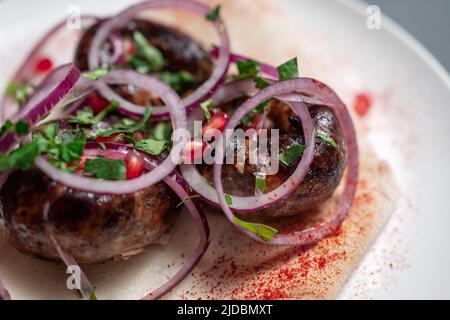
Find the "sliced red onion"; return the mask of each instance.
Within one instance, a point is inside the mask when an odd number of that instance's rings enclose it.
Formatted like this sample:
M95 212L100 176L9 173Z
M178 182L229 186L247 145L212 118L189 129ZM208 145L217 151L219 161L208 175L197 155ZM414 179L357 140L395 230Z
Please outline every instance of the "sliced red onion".
M9 293L4 286L1 280L0 281L0 300L11 300L11 297Z
M67 20L65 19L58 23L51 29L36 43L10 80L16 83L21 83L25 82L33 71L34 65L39 57L43 48L44 48L48 41L60 31L67 26ZM4 96L0 102L0 124L8 117L8 110L14 106L16 106L16 102L11 99L10 97ZM85 24L90 22L94 23L98 21L98 17L87 15L82 15L80 18L81 23Z
M305 104L300 102L289 103L296 114L302 119L305 140L307 147L304 152L302 159L293 174L281 185L276 189L268 193L247 197L233 196L232 210L243 212L255 212L271 206L287 197L302 181L312 161L314 152L314 133L312 120ZM229 121L225 130L230 129L234 129L240 122L245 115L261 103L277 95L281 94L284 86L279 83L275 83L258 93L248 100L234 112L233 116ZM220 200L217 196L217 184L215 189L205 181L194 165L181 165L181 171L183 176L194 190L212 203L218 205ZM219 147L223 139L219 140L216 150L216 163L220 158L220 151L224 152ZM247 79L245 82L235 83L231 85L235 86L240 85L248 86L252 79ZM218 104L227 102L228 97L223 94L224 100L215 99ZM233 131L229 131L227 139L231 137Z
M233 213L227 203L223 189L222 180L222 166L220 162L224 154L224 146L231 136L227 135L225 139L221 138L216 151L216 163L214 166L214 180L217 193L221 206L227 217L237 228L250 237L256 240L274 245L305 245L312 244L334 233L347 215L356 192L359 166L358 155L358 148L356 138L356 134L352 120L346 107L335 93L326 85L316 80L307 78L299 78L281 82L270 87L274 96L295 92L317 96L325 101L330 101L333 106L333 109L342 127L345 145L347 153L347 165L348 165L344 192L339 201L336 211L331 213L322 223L310 228L285 234L276 234L271 241L267 242L261 239L256 235L252 233L235 222ZM248 105L252 106L254 104L246 103L235 113L240 113L230 120L228 127L233 128L242 117L243 112ZM248 101L256 100L260 103L265 100L258 101L259 94ZM302 118L303 126L305 125Z
M168 158L162 162L159 166L150 173L144 174L138 178L126 181L104 181L70 173L56 168L49 163L45 158L41 156L37 158L35 164L39 168L52 179L70 187L90 192L109 194L129 194L147 188L164 179L167 175L171 173L181 161L182 152L184 141L181 139L175 142ZM145 90L151 91L160 96L163 101L169 110L173 129L187 129L187 123L185 111L178 95L166 84L160 80L152 76L142 74L129 70L114 70L93 85L97 86L102 83L113 84L131 84Z
M142 299L149 300L158 299L177 286L189 274L199 261L207 250L209 243L209 229L206 217L200 205L188 197L192 195L188 190L189 186L180 174L176 170L164 178L164 182L177 194L180 199L185 200L184 203L189 211L196 224L199 235L199 243L193 254L177 273L168 281L163 285ZM124 158L127 154L130 148L126 146L118 144L105 144L107 149L99 149L98 143L89 143L86 147L86 155L93 156L104 156L110 158L117 159ZM159 161L142 151L138 151L144 156L146 170L150 172L156 168Z
M59 256L64 263L68 267L78 267L80 274L80 287L79 291L85 300L91 300L92 296L95 292L93 287L82 269L78 264L74 258L70 255L64 252L56 239L53 235L50 235L50 238L57 251Z
M23 108L10 119L14 123L21 121L27 122L30 128L34 126L39 121L44 117L58 104L62 104L64 99L66 99L80 77L80 72L74 64L68 64L54 70L49 76L53 81L45 81L46 84L38 91L34 94ZM6 133L0 140L0 153L6 153L15 147L20 138L19 136L14 133Z
M100 63L100 50L102 45L108 38L111 33L126 26L129 21L138 14L146 10L157 10L170 8L190 11L195 13L204 18L212 9L207 6L191 0L154 0L140 3L131 7L102 24L97 31L92 41L88 56L88 60L90 69L94 69L98 67ZM221 41L218 60L215 68L210 78L187 97L183 99L183 104L187 112L198 106L200 102L212 95L227 73L230 59L230 45L227 31L224 23L220 18L213 22L213 24L219 33ZM109 87L104 84L98 85L98 90L106 99L118 101L121 109L127 114L136 115L141 115L145 112L145 107L131 103L116 93ZM167 106L154 106L153 118L159 120L168 118L168 110Z
M112 47L112 54L110 58L109 59L111 64L119 64L123 63L125 58L123 44L119 34L115 33L111 33L109 37Z

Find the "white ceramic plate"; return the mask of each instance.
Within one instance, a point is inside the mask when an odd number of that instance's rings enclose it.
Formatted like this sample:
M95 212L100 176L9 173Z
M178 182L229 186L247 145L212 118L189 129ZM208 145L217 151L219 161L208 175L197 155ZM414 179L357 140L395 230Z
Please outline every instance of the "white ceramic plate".
M450 232L450 204L447 187L450 177L450 152L448 140L450 136L450 112L447 105L450 100L450 82L448 74L422 46L404 31L387 18L383 17L381 30L369 30L366 25L366 5L356 1L308 0L284 0L283 4L301 28L291 31L298 34L298 39L304 43L306 65L301 65L302 72L328 82L350 105L355 92L368 91L374 96L375 102L369 115L364 121L376 152L391 165L402 195L398 208L371 250L366 256L342 292L340 297L348 299L361 298L450 298ZM131 2L124 0L110 0L106 7L104 1L80 0L45 0L37 1L15 0L0 0L0 87L4 86L8 77L33 43L33 39L66 14L67 7L75 3L88 12L104 15L116 12ZM21 297L39 297L34 293L26 291L27 285L19 282L30 282L30 288L39 286L39 274L16 274L4 266L0 258L0 272L8 275L6 281L22 289L16 294ZM25 270L24 264L33 262L16 257L18 270ZM44 272L45 268L38 267L36 272ZM64 281L64 274L56 281Z

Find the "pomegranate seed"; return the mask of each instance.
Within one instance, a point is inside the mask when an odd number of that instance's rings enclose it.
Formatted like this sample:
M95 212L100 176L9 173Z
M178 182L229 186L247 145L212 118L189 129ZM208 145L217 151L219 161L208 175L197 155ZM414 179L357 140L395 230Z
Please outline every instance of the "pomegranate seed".
M126 39L125 39L123 43L124 52L128 55L132 56L133 55L136 53L136 46L134 42L130 40Z
M125 158L126 170L127 168L126 175L127 179L134 179L140 176L141 176L144 171L145 165L143 156L141 154L134 150L130 150L127 154Z
M107 107L109 104L108 100L104 99L99 93L95 92L94 92L87 97L87 105L91 107L92 109L94 114L97 114Z
M97 137L95 141L97 142L110 143L126 143L125 134L123 133L117 133L106 137L102 137L102 136Z
M203 132L205 132L208 130L212 129L216 129L220 131L223 131L228 123L229 117L225 112L220 111L216 113L211 117L210 122L203 126Z
M49 72L52 68L53 65L51 60L48 58L41 58L37 63L35 67L35 72L38 73L45 73Z
M208 145L205 141L193 140L191 140L191 141L187 143L184 149L183 156L183 160L188 163L194 163L195 160L203 157L203 153L206 148Z
M359 93L355 98L354 104L354 108L357 114L361 117L363 117L367 115L369 111L372 104L372 99L370 95L366 93Z
M83 155L80 160L76 163L77 167L75 170L75 173L79 173L83 172L85 165L86 160L86 156Z

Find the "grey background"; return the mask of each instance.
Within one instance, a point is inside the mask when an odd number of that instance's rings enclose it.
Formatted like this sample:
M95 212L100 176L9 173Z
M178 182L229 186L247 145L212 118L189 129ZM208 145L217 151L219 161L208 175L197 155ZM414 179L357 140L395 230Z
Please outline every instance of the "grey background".
M427 47L448 71L450 71L450 0L365 0L367 3L380 6L381 11L399 24Z

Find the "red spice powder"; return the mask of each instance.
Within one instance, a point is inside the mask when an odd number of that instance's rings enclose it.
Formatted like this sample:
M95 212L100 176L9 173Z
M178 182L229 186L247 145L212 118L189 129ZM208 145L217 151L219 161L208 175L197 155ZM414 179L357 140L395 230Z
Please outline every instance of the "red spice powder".
M360 93L356 95L353 106L357 114L361 117L363 117L367 115L371 108L373 99L372 98L370 94L366 93Z

